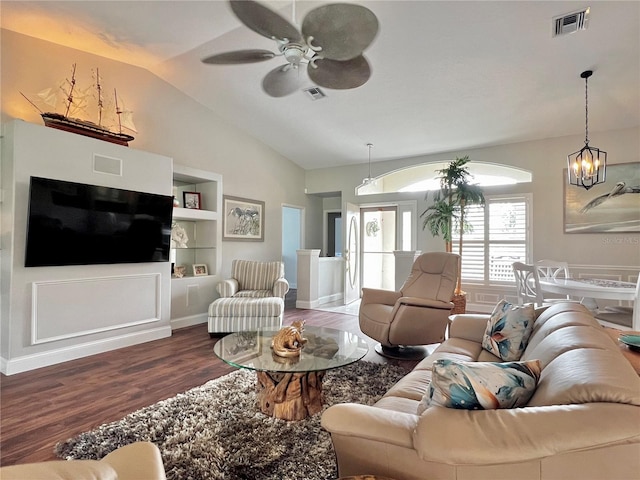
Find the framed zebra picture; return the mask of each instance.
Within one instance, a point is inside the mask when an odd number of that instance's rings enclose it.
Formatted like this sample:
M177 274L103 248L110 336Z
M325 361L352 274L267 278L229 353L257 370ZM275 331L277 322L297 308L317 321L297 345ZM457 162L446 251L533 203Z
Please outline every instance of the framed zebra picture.
M223 240L231 241L264 241L264 234L265 202L243 198L223 195Z

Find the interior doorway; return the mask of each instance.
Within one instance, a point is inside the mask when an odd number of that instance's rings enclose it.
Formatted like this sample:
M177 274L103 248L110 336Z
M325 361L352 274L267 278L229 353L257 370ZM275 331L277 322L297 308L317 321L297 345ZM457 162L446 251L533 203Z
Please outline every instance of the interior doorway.
M341 257L343 252L342 243L342 214L340 211L334 212L330 210L327 214L327 243L326 256L331 257Z
M284 264L285 276L291 289L297 289L297 250L303 248L304 238L303 222L304 208L290 205L282 205L282 260Z

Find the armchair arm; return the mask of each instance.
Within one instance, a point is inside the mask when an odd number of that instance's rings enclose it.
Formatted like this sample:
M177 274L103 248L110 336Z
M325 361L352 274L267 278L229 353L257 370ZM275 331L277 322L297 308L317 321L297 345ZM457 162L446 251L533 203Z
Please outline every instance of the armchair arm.
M284 298L286 294L289 290L289 284L287 280L285 278L281 277L275 281L273 288L273 292L274 296L282 298Z
M232 279L227 279L217 284L216 288L221 297L231 297L237 293L239 286L237 279L230 278Z
M362 296L361 305L373 303L376 304L394 305L401 296L401 292L380 289L362 288Z
M453 303L449 302L445 302L437 300L415 297L402 297L397 300L398 304L406 305L423 307L434 308L439 309L450 310L454 307Z

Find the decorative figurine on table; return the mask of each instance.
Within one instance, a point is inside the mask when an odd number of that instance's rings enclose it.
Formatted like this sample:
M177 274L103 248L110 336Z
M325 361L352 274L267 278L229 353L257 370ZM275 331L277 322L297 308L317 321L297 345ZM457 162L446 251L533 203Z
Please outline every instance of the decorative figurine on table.
M292 325L284 327L277 332L272 339L271 346L274 354L283 357L294 357L299 356L304 345L307 341L307 339L303 338L304 320L292 321Z

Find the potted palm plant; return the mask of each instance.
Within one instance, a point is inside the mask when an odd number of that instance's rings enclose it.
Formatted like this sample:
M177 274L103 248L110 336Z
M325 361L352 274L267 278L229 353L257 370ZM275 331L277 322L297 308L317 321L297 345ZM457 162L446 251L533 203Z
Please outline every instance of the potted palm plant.
M434 202L420 215L423 220L423 229L428 228L433 236L442 236L445 242L446 252L452 252L452 240L454 232L459 234L459 249L458 253L462 259L464 233L472 231L472 226L466 219L466 209L473 205L484 205L485 201L483 193L480 187L472 182L473 178L468 169L469 156L465 156L451 161L447 167L438 171L440 184L440 189L436 191L433 197ZM454 306L452 313L464 313L466 309L466 293L461 290L461 265L460 267L453 300Z

